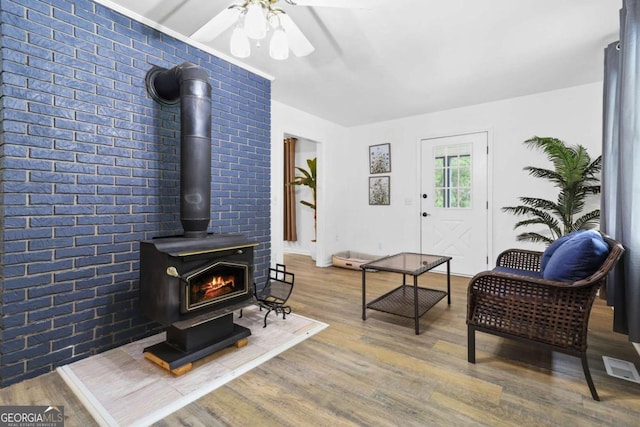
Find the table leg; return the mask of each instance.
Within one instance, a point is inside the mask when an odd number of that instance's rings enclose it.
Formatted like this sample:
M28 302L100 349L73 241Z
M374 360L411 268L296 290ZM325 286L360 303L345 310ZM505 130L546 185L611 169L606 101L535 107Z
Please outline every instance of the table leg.
M419 314L418 293L418 276L413 276L414 296L414 308L415 330L415 334L418 335L419 333L419 317L418 312Z
M365 273L366 275L366 270L362 268L362 320L366 320L366 278Z
M448 305L452 304L451 303L451 299L450 282L450 260L448 260L447 263L447 297Z

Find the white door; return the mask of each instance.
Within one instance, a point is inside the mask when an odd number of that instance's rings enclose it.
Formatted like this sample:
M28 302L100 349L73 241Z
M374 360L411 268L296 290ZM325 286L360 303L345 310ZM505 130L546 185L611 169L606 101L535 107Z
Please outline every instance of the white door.
M421 160L421 253L451 256L451 273L470 276L487 269L488 263L488 200L487 183L488 137L486 132L476 133L420 140ZM443 266L438 269L443 272Z

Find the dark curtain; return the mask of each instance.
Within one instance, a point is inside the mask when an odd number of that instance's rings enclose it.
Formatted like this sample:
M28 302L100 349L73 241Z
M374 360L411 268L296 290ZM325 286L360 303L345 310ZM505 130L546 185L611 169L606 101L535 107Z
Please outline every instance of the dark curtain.
M296 218L295 186L287 184L294 181L295 175L295 152L296 138L286 138L284 141L284 241L297 241Z
M626 251L621 261L609 277L606 292L608 303L614 307L614 331L627 334L631 342L640 342L640 0L624 0L620 16L620 41L609 45L605 50L605 63L603 129L602 211L601 224L602 231L621 241Z

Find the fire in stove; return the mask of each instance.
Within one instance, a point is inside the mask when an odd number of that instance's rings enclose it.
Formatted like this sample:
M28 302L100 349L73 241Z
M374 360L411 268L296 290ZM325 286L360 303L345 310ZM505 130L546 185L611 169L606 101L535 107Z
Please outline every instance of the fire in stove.
M249 293L248 284L246 280L248 264L222 262L218 262L210 266L201 269L196 273L186 277L184 281L186 286L184 298L185 304L183 308L187 312L245 294Z
M190 302L192 306L197 305L201 303L205 303L210 300L222 296L231 292L235 286L235 281L233 276L222 277L220 276L215 276L215 277L196 282L191 285L190 294Z

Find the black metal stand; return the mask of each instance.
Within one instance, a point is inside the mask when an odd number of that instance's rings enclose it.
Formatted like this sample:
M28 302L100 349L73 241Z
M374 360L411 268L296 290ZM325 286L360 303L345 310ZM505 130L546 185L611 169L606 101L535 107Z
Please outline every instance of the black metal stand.
M259 306L261 312L263 307L267 309L267 312L264 317L264 329L267 325L267 316L273 311L276 315L282 314L283 319L286 319L286 315L292 312L290 305L272 304L260 302Z
M419 335L419 319L447 295L447 304L451 304L450 257L444 256L407 253L401 253L379 259L361 266L362 272L362 320L366 320L366 310L371 309L414 319L415 334ZM366 296L366 274L370 269L400 273L403 274L402 285L367 303ZM418 287L418 277L424 273L444 263L447 267L447 291ZM403 267L398 267L397 260L402 258L410 255L409 264ZM407 276L413 276L413 285L407 284ZM429 261L422 261L422 257L430 257ZM416 260L421 261L420 264L415 264Z
M251 335L250 329L233 323L233 313L184 329L180 329L171 325L167 330L167 340L144 349L145 357L160 365L175 374L183 373L189 370L192 362L234 344ZM180 369L188 365L184 372Z

